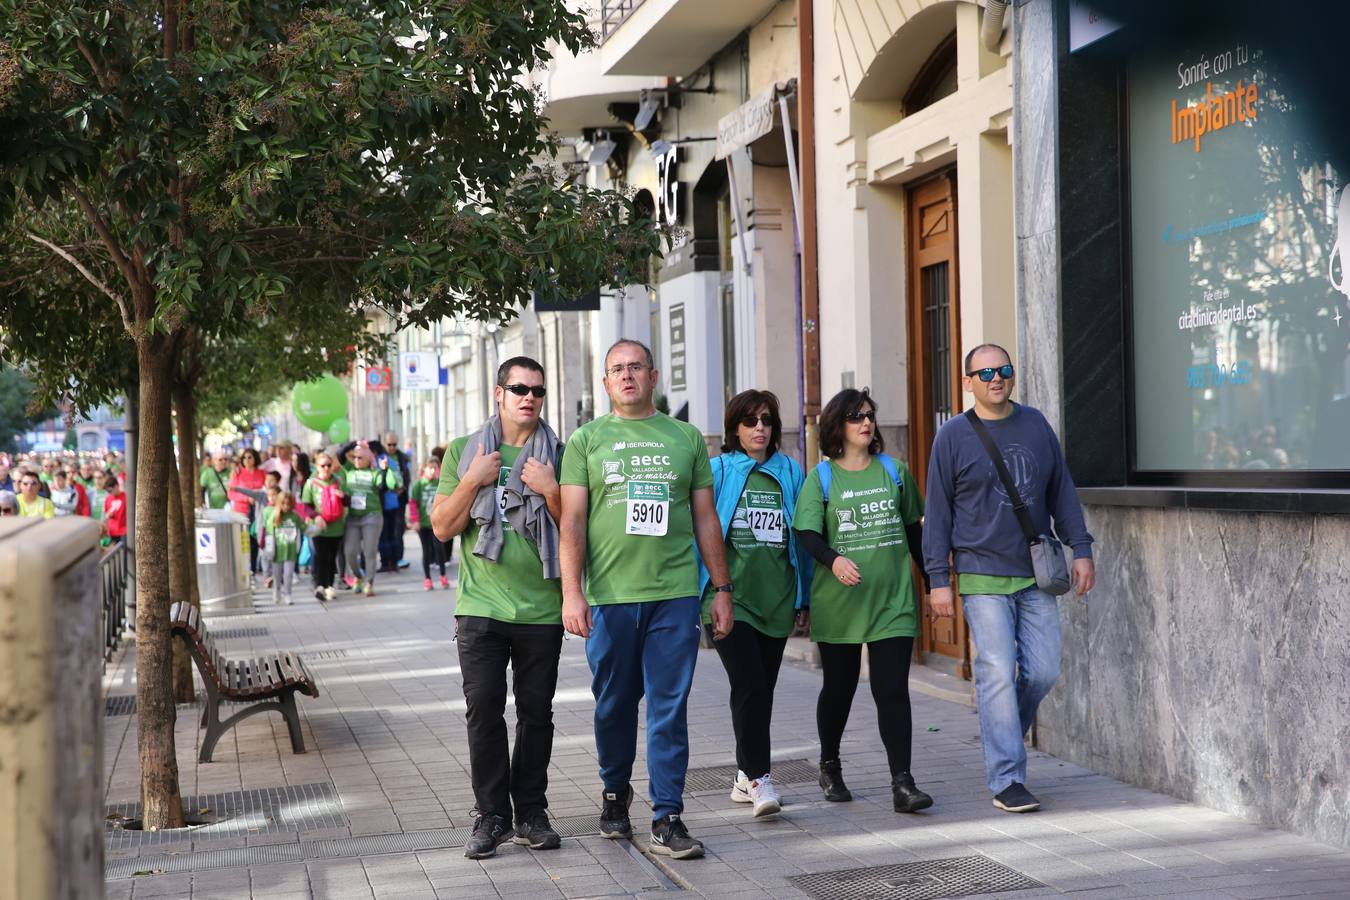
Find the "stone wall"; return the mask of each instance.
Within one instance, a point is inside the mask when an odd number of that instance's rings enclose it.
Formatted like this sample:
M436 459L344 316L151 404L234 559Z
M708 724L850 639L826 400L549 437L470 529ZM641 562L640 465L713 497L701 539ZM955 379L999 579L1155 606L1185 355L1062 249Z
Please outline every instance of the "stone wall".
M1350 519L1335 516L1247 515L1196 510L1088 507L1089 525L1097 541L1098 586L1086 604L1070 596L1061 601L1064 648L1063 678L1042 707L1037 736L1040 748L1117 778L1343 846L1350 846L1350 617L1345 602L1350 593Z

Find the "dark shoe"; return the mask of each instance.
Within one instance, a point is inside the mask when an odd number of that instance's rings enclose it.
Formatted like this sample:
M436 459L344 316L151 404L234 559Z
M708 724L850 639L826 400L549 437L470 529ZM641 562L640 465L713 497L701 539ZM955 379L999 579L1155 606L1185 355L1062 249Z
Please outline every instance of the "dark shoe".
M912 813L928 808L934 804L931 796L917 788L911 773L903 773L894 777L891 784L892 789L894 810L899 813Z
M1040 802L1022 783L1014 782L993 798L993 806L1008 812L1019 813L1033 812L1040 808Z
M481 815L475 822L473 832L466 845L464 855L471 859L480 859L489 858L495 855L497 847L512 838L512 831L508 818L494 815Z
M823 789L825 800L833 802L847 802L853 799L851 792L847 787L842 777L842 766L838 759L829 761L821 761L820 767L819 785Z
M514 843L525 845L534 850L547 850L560 848L561 837L552 827L547 813L543 810L539 810L526 816L515 825Z
M631 784L618 791L604 791L602 795L603 801L600 828L602 837L613 839L629 838L632 834L632 828L628 810L632 803L633 795Z
M691 837L685 825L678 815L670 814L652 822L650 848L651 852L679 859L697 858L704 856L704 845L699 841Z

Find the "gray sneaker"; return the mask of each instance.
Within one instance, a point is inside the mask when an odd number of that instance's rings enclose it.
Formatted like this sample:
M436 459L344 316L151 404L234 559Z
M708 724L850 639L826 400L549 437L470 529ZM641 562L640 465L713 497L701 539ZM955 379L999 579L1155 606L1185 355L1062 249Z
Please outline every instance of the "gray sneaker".
M1014 782L993 798L993 805L1002 810L1015 813L1024 813L1036 811L1040 808L1040 803L1037 799L1022 783Z
M698 858L704 856L704 845L690 836L687 828L677 814L670 814L652 822L650 851L678 859Z

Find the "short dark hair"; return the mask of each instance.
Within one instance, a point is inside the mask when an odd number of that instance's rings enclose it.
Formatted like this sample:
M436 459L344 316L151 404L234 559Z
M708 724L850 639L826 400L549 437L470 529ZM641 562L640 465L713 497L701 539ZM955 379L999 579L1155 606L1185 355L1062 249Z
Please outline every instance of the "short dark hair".
M651 349L645 344L635 339L621 338L613 343L607 350L604 357L604 368L608 369L608 360L613 351L619 347L625 345L635 346L641 349L645 356L647 367L655 369L654 358Z
M1006 348L994 343L981 343L973 348L966 354L962 371L963 376L970 372L974 355L980 351L988 349L997 350L1003 353L1011 364L1011 355Z
M875 414L878 407L868 388L858 389L848 388L839 392L827 403L819 418L819 447L823 456L833 459L843 455L845 416L861 411L865 405ZM874 423L874 436L868 447L869 455L876 455L884 451L884 443L878 423Z
M516 356L506 360L498 367L496 377L496 386L503 387L507 384L506 380L512 369L517 367L536 372L542 376L546 375L542 365L533 359L525 356Z
M766 450L770 456L779 449L781 437L781 422L778 399L773 392L751 389L742 392L733 397L726 407L724 425L724 440L720 450L724 453L737 452L745 452L740 442L738 431L740 420L747 416L755 415L761 407L766 407L773 421L771 435Z

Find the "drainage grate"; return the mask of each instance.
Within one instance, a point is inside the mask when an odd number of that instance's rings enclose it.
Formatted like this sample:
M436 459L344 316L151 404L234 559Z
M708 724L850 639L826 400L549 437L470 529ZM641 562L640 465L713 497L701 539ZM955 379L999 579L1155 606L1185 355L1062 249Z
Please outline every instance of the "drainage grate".
M815 900L931 900L1042 887L1041 883L983 856L969 856L793 876L787 880Z
M212 638L225 640L234 639L264 637L270 634L269 628L265 626L246 626L244 627L226 628L211 630L209 633Z
M105 697L105 716L109 717L134 715L136 711L136 697L132 695L118 695Z
M301 862L308 860L351 858L463 847L472 832L471 826L461 826L409 832L380 834L240 848L206 850L188 853L145 855L127 858L106 858L105 879L127 878L139 874L171 874L229 867ZM552 820L553 827L564 837L594 836L599 833L598 813L585 816L565 817Z
M732 765L691 769L686 772L685 791L692 794L716 791L725 791L730 789L736 774L736 767ZM772 760L772 772L774 782L779 784L796 783L811 783L817 780L819 773L818 766L806 759Z
M184 810L189 819L204 820L206 824L179 830L151 832L115 827L113 823L140 817L140 803L113 804L107 811L109 824L105 831L106 846L110 850L257 834L316 830L345 826L346 822L336 790L331 783L310 784L201 795L184 799Z
M317 651L305 650L302 657L304 661L347 658L349 652L345 649L330 649Z

